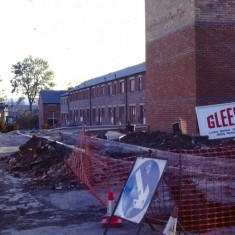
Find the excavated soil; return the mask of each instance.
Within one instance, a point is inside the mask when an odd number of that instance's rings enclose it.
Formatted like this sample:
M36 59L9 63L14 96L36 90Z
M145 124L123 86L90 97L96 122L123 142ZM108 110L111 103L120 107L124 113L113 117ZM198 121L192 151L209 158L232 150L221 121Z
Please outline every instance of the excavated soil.
M166 133L164 132L157 131L155 132L136 132L127 134L127 135L120 139L120 142L151 148L162 150L188 149L194 149L213 148L218 146L233 145L235 144L235 139L229 138L230 139L210 140L209 141L208 137L198 136L194 136L179 134Z

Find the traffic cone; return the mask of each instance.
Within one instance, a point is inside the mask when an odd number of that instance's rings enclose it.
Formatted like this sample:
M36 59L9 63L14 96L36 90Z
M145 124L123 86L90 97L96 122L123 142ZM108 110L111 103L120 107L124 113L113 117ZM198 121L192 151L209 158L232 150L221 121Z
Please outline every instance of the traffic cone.
M114 196L113 191L110 191L108 194L108 198L107 213L106 217L102 220L102 227L106 228L108 224L110 219L111 219L111 217L114 207ZM115 215L114 214L110 223L110 227L114 227L117 228L122 227L122 220Z
M178 208L176 207L174 207L173 211L166 225L162 235L176 235L177 220L178 218Z

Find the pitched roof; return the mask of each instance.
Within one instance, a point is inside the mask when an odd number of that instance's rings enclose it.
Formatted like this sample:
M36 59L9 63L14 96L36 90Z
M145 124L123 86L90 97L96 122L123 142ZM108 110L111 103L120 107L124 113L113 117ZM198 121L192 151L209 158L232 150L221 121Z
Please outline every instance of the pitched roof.
M100 76L86 81L77 86L70 90L71 91L73 91L88 87L96 85L102 83L129 76L139 73L145 72L146 71L145 62L129 67L113 72L106 75Z
M45 104L60 104L60 96L65 93L66 93L66 90L44 90L40 91L40 96L39 94L41 102Z

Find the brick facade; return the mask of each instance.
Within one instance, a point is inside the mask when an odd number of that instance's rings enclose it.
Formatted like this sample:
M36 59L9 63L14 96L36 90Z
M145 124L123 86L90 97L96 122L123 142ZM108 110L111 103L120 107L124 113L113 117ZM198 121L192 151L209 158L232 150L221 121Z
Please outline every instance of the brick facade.
M224 1L206 0L200 1L186 0L146 0L146 87L148 104L147 109L147 119L150 130L172 131L172 123L181 120L183 132L188 133L198 132L195 109L195 106L210 104L229 102L235 100L235 71L235 44L234 46L235 30L234 26L235 20L235 6L234 1Z
M51 127L59 126L60 124L60 105L58 104L41 104L38 106L40 106L39 108L41 112L38 113L40 113L39 118L39 128L43 127L42 126L42 125L47 124Z
M61 96L61 114L62 126L71 125L121 125L125 124L129 121L134 124L146 124L146 88L145 63L131 67L115 72L110 75L99 77L93 80L91 79L68 91L68 93ZM127 76L126 71L130 71ZM136 68L140 69L136 72Z
M61 122L61 110L60 99L61 95L65 93L66 91L46 90L42 90L44 91L40 91L39 96L38 104L39 112L39 128L40 128L44 125L48 125L49 127L53 127L60 126Z

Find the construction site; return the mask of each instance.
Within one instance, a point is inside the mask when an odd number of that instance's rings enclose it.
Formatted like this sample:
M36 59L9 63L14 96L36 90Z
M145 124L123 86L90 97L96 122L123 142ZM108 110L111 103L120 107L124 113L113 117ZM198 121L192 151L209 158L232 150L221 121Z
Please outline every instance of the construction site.
M168 160L164 174L155 192L150 205L141 223L139 234L161 234L174 208L178 208L177 234L235 234L235 187L234 183L235 151L234 139L229 139L212 141L201 137L192 137L180 134L169 134L161 132L149 132L138 130L133 133L103 131L75 130L74 129L46 130L35 133L20 133L16 131L1 134L1 156L0 160L1 170L1 220L0 224L1 234L56 234L76 234L103 234L104 230L101 223L107 212L107 196L110 191L114 192L116 202L124 186L136 157L162 158ZM124 220L121 228L110 228L107 234L136 234L140 225L131 223ZM122 136L117 138L117 132ZM111 141L110 136L116 136ZM78 228L85 229L83 233Z
M53 129L18 130L18 124L11 118L5 129L10 132L0 134L0 234L5 235L65 235L81 234L92 235L102 234L123 235L132 234L149 235L235 235L235 96L234 44L235 28L235 6L234 1L205 0L201 1L187 0L145 0L145 32L146 62L99 77L88 80L58 96L57 103L45 92L49 99L44 104L43 99L39 99L39 128L55 128Z

